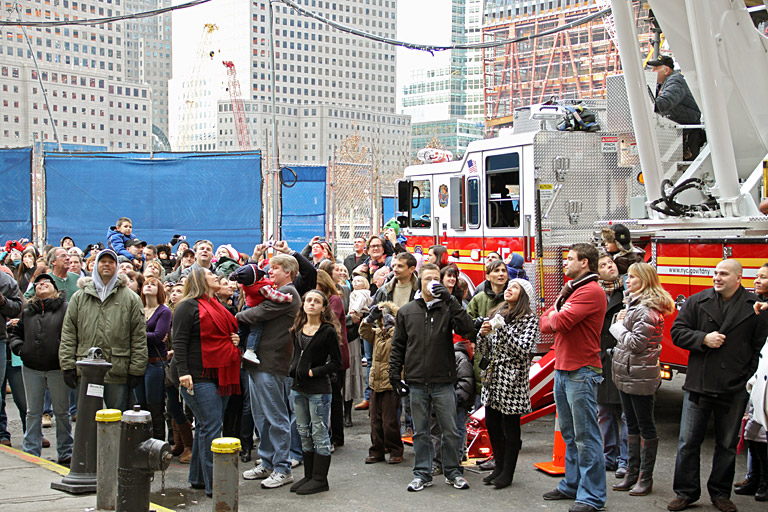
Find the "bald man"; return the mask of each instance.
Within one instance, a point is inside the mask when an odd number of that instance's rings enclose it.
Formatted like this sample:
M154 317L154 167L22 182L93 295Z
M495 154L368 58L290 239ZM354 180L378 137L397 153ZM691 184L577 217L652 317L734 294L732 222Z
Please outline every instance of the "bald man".
M676 511L686 509L700 498L700 449L704 439L709 418L713 417L715 425L715 445L712 469L706 486L714 506L724 512L735 512L738 508L730 501L740 424L749 397L744 386L757 369L759 353L768 335L768 314L756 315L753 309L758 297L741 286L742 265L734 259L720 261L714 270L713 287L693 295L685 302L671 328L671 336L675 345L689 351L688 369L684 386L685 391L673 485L676 496L668 505L668 510Z

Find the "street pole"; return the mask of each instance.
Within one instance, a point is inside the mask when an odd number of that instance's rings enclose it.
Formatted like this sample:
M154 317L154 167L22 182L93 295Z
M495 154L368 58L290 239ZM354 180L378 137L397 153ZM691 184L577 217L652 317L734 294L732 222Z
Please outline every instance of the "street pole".
M279 160L277 138L276 105L276 78L274 28L273 1L270 0L268 12L268 24L270 48L271 82L271 113L272 135L272 168L271 172L272 176L271 182L272 190L272 218L273 224L271 233L275 242L280 240L278 215L279 213L279 195L280 191L279 174Z

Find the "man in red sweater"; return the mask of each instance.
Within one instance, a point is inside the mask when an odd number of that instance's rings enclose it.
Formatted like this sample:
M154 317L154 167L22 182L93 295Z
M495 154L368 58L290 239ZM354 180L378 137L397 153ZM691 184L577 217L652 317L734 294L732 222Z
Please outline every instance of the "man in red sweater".
M555 334L554 348L556 357L554 393L561 434L566 445L565 464L565 477L555 489L542 495L545 500L575 499L575 504L569 508L569 512L592 512L603 509L606 499L606 479L602 440L597 420L597 388L601 380L600 337L607 305L604 292L597 282L598 252L592 245L582 243L571 245L567 258L565 273L572 280L564 286L554 305L545 311L540 320L541 332Z

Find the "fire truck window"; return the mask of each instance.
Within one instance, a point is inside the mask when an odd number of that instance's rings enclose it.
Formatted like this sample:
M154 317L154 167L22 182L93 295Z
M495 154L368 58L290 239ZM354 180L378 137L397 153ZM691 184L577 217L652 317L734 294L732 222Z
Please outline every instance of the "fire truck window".
M480 222L480 207L479 180L475 178L471 178L468 182L468 189L467 193L468 205L468 224L473 227L479 226Z
M520 226L520 187L519 156L518 152L508 154L491 156L486 159L487 191L487 227L492 228L515 228Z
M416 228L427 228L431 227L431 186L429 180L415 180L412 182L413 188L411 210L411 227Z

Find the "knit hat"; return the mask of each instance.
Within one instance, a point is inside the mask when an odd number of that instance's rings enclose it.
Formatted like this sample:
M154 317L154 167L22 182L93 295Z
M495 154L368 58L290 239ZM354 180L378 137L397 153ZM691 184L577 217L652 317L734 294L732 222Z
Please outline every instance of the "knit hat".
M37 283L43 280L46 280L50 282L55 290L58 291L58 287L55 281L51 275L45 273L39 275L34 279L33 283Z
M517 278L509 280L507 287L508 288L514 283L519 285L523 291L527 294L529 299L529 303L533 306L535 300L533 288L529 281L524 279Z
M238 263L240 257L239 253L232 245L226 244L224 245L220 245L216 250L214 254L218 254L223 247L227 252L229 258Z
M394 217L386 222L383 227L383 230L392 229L395 231L395 235L397 236L399 235L400 227L399 223Z

